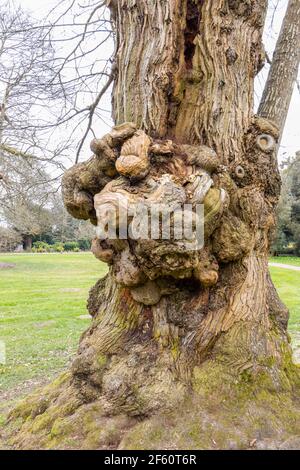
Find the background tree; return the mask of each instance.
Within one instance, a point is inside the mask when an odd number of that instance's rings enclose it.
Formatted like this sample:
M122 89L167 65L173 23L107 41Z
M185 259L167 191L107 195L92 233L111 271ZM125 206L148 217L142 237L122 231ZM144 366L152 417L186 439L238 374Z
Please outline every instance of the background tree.
M52 203L52 211L51 209L53 223L52 228L52 232L53 240L61 242L78 240L80 249L87 250L85 249L90 249L91 242L95 235L95 228L87 222L77 220L70 216L64 207L60 193L54 195Z
M71 371L42 391L30 397L12 412L11 419L23 417L24 423L14 441L16 446L29 448L71 446L85 448L247 448L254 442L260 448L297 446L295 435L299 434L299 410L296 397L299 392L299 370L293 365L287 331L287 311L281 303L268 275L268 256L280 189L276 152L285 118L281 112L274 123L268 118L279 95L282 105L289 100L285 87L293 85L289 78L272 92L276 99L268 105L266 99L262 117L253 115L253 80L261 68L264 57L261 39L267 3L263 0L241 2L233 0L181 0L158 2L147 0L109 0L116 38L116 63L114 71L113 112L116 128L101 140L92 142L94 157L70 170L64 177L64 201L73 216L95 222L105 216L104 201L116 201L116 195L133 202L138 197L155 201L168 198L175 203L188 199L205 203L206 249L191 253L171 243L133 241L123 243L95 240L94 247L95 256L110 263L109 275L91 290L88 307L93 318L92 327L82 336L78 353ZM299 46L299 1L291 0L278 45L280 50L292 28L294 47ZM299 57L288 46L289 68L298 67ZM280 71L277 61L273 61L267 86Z
M101 52L101 58L97 57L98 52L111 35L106 9L87 0L82 6L75 2L64 1L50 12L44 20L38 22L12 1L8 0L1 6L0 21L0 173L9 176L31 159L50 175L51 182L48 186L53 188L53 180L59 185L62 173L70 164L79 158L80 151L84 145L83 133L93 133L93 120L97 123L98 127L105 126L105 109L98 107L100 98L112 82L110 58L112 51L110 46L106 55ZM5 155L5 169L3 159Z
M49 182L49 175L42 170L39 163L29 158L23 158L19 156L17 160L21 161L21 165L15 165L11 160L11 154L2 151L1 166L5 174L10 176L5 176L0 187L0 214L1 220L14 230L21 235L23 243L24 249L31 249L33 238L50 230L53 219L50 210L50 196L55 193L55 189Z
M0 251L5 252L11 251L15 249L22 242L22 238L19 233L14 230L10 228L4 227L0 227Z
M48 139L41 123L57 99L53 88L48 85L54 75L53 66L53 50L49 42L45 40L43 31L35 27L31 18L19 7L15 7L13 3L9 1L1 5L0 18L0 171L2 176L0 183L0 215L2 223L11 227L21 235L25 249L30 249L34 237L49 229L50 225L50 215L46 206L51 195L56 189L53 183L62 172L60 146L47 149L45 143ZM55 171L57 175L49 176L49 172Z
M281 139L284 128L293 91L296 81L298 73L300 56L299 43L299 0L289 0L287 10L272 60L271 66L267 81L260 104L258 112L262 117L267 117L277 124L281 132L280 139ZM280 94L277 90L281 90Z
M298 257L300 254L300 152L298 152L295 159L292 164L292 175L291 194L293 199L291 207L291 215L293 236L295 244L295 253Z
M59 94L49 85L54 76L53 61L53 50L49 42L45 40L43 32L35 26L32 19L19 7L15 7L13 3L8 1L1 6L0 19L0 55L1 59L0 72L0 100L1 104L0 123L0 151L10 155L14 163L26 155L42 162L53 160L57 154L58 150L47 148L46 144L47 138L43 129L48 115L56 104Z
M2 183L0 193L0 219L5 225L18 234L25 250L30 250L35 242L42 241L51 245L78 240L80 249L90 249L90 243L94 235L95 230L91 227L87 227L87 223L76 220L70 216L64 208L60 193L48 174L41 170L40 164L30 158L22 162L22 167L12 169L11 155L2 154L2 167L6 174L10 174L10 178L5 177ZM5 166L7 157L10 164ZM10 248L16 248L11 243ZM9 167L9 172L5 169Z
M273 249L276 254L294 254L299 256L300 251L299 250L300 243L299 239L300 233L300 225L299 208L300 204L299 191L300 183L299 179L300 171L300 153L297 151L295 158L288 159L282 172L282 189L277 212L278 220L275 240L273 245Z
M53 242L61 236L63 242L77 237L76 230L91 232L86 226L75 221L67 214L55 193L58 191L62 174L66 167L79 158L80 151L86 148L85 141L88 134L93 135L93 123L99 128L108 126L104 123L108 112L98 104L112 82L110 57L113 49L108 43L107 54L103 53L102 45L110 39L111 34L108 10L87 0L82 6L78 2L62 1L57 7L50 11L46 18L38 22L25 12L23 8L9 0L1 5L0 20L0 203L0 214L2 223L9 226L17 217L19 222L34 221L28 241L40 239ZM35 198L35 208L31 214L32 197L26 195L26 191L22 190L22 204L20 200L20 177L24 188L33 188L36 184L38 192L43 187L43 194L40 201ZM40 223L37 231L37 220L46 215L50 207L56 218L51 229L47 228L47 233L40 232L47 227ZM91 236L82 239L82 246L88 247ZM22 232L28 232L28 228L24 226ZM27 210L27 217L23 216Z

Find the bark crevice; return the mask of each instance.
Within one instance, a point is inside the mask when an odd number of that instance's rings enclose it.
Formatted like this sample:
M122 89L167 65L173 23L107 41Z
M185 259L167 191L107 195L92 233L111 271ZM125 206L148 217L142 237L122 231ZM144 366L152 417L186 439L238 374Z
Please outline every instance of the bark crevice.
M186 9L187 13L186 20L186 26L184 32L184 52L186 67L188 70L193 68L193 58L196 50L195 39L198 34L200 34L201 10L203 4L203 0L196 2L193 0L187 0L187 5Z

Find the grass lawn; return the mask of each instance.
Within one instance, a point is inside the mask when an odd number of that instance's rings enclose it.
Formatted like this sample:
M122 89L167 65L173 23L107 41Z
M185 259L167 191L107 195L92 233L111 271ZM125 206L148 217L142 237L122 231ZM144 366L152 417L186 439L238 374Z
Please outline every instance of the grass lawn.
M65 367L76 349L80 335L86 328L91 320L87 317L86 302L89 289L106 271L106 266L98 261L89 253L76 253L72 254L22 254L0 255L0 263L14 264L15 268L7 269L0 269L0 340L4 341L6 346L6 365L0 365L0 403L24 392L43 380L48 381L52 376Z
M0 255L0 262L15 264L13 269L0 269L0 339L6 343L6 365L0 365L0 414L2 404L27 393L39 383L48 381L68 364L76 349L80 335L89 324L86 308L86 301L89 289L106 271L106 266L98 261L89 253L76 253L72 254L22 254ZM296 348L300 349L300 272L271 267L272 276L281 297L291 310L290 331ZM275 258L276 262L288 263L288 259ZM294 259L295 263L300 265L300 259Z
M274 263L278 263L291 265L300 266L300 257L284 256L280 257L274 257L270 258L270 262Z
M270 269L273 281L281 298L290 310L289 332L290 332L292 339L294 348L297 352L298 361L300 362L300 291L300 270L299 272L281 268L271 267ZM292 263L283 263L287 265Z

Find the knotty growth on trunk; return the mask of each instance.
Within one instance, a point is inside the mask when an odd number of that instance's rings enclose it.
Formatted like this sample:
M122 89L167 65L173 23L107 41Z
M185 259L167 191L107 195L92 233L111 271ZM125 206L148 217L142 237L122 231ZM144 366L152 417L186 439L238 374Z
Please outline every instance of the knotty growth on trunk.
M230 0L111 0L109 4L116 33L116 73L113 94L113 111L116 127L104 139L92 141L93 158L69 170L64 177L63 192L66 208L77 218L90 219L93 224L107 220L107 204L165 203L203 203L205 210L205 247L192 252L171 240L93 240L94 255L109 264L109 274L91 289L88 305L93 318L91 326L82 336L78 353L71 370L45 389L24 401L11 414L12 423L19 417L24 421L13 445L22 448L201 448L247 448L251 445L261 449L294 446L300 423L296 399L299 388L299 369L293 364L287 331L288 313L274 289L268 271L268 253L275 222L274 214L280 191L280 179L276 162L276 147L282 129L268 119L253 115L253 82L265 59L261 39L267 4L265 0L244 1ZM120 216L116 223L120 229Z

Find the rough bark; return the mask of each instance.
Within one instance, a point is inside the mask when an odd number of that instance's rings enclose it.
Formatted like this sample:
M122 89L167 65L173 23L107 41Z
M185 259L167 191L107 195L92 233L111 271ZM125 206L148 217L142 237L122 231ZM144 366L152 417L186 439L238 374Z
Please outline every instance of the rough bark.
M300 0L289 0L287 9L273 57L271 67L258 112L260 116L273 120L276 124L282 134L286 120L291 99L298 72L300 57Z
M94 223L106 220L106 203L147 201L203 202L205 209L205 247L192 252L166 240L94 240L93 247L94 256L110 264L109 274L91 289L88 306L93 319L91 327L81 338L79 350L71 371L46 389L27 399L11 413L11 423L20 417L24 424L14 440L16 447L142 448L247 448L251 445L264 448L294 446L299 432L299 370L292 362L287 330L288 312L279 299L268 274L268 253L274 222L274 213L280 190L280 180L276 163L276 145L281 131L273 122L253 115L253 79L261 65L263 55L261 40L266 1L196 0L155 1L151 0L114 0L109 2L117 36L117 61L114 91L114 115L117 126L104 138L92 142L93 157L87 162L71 169L64 177L64 198L67 209L76 217L89 219Z

